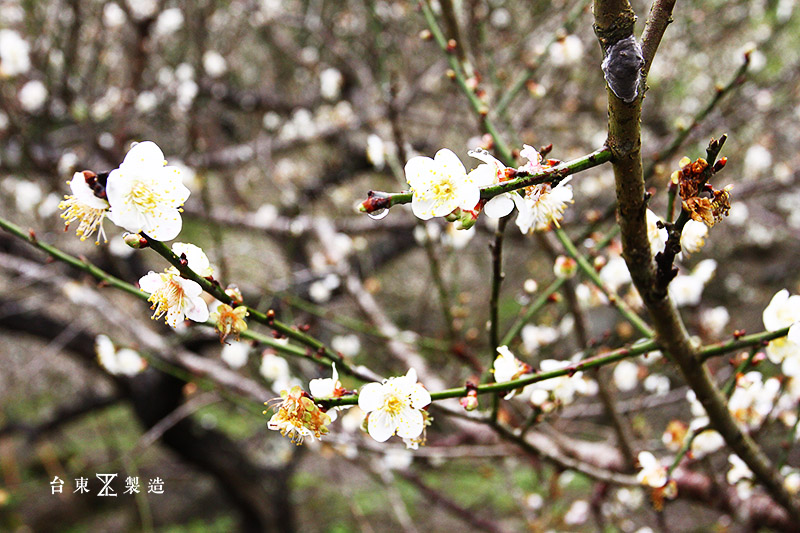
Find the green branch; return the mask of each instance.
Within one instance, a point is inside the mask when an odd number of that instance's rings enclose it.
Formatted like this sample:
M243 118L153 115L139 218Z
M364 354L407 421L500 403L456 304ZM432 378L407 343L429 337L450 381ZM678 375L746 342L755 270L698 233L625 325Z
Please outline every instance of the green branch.
M556 184L568 176L600 165L610 161L612 156L611 149L604 147L584 156L532 173L513 170L514 178L497 184L481 188L479 198L487 200L504 193L510 192L534 185L545 183ZM411 203L413 196L411 191L391 193L375 191L370 191L366 200L359 205L359 210L366 213L374 213L397 205Z

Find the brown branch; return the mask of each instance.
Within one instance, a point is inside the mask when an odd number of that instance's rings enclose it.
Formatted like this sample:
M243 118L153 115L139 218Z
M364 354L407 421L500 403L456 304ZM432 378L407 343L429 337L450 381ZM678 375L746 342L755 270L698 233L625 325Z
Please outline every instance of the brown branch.
M640 126L642 94L627 104L608 89L609 110L608 143L612 151L618 209L618 216L624 256L634 284L638 290L649 313L659 341L680 369L685 379L705 409L713 426L723 437L728 445L747 465L774 500L787 510L793 519L800 523L800 505L784 488L782 478L756 443L740 429L728 410L726 400L714 384L708 371L690 342L688 334L674 304L668 295L660 296L655 286L655 269L651 254L645 219L646 201L642 168ZM595 29L604 50L616 40L608 41L612 37L618 40L632 35L634 16L628 0L599 0L594 3Z
M646 78L649 72L652 62L667 26L673 21L671 14L677 0L654 0L641 38L641 44L644 63L642 70L642 75Z

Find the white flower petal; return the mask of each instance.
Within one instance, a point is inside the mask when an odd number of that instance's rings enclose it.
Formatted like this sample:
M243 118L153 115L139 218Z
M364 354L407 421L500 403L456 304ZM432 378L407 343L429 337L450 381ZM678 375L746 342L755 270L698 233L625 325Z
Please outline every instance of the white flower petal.
M450 149L441 149L436 154L434 158L435 163L444 168L446 174L450 176L459 177L466 175L466 170L460 159Z
M383 385L380 383L370 383L362 387L358 397L358 404L361 410L365 412L370 412L378 409L382 406L384 399Z
M191 307L185 309L185 314L187 318L196 322L206 322L209 318L209 313L207 305L201 298L195 298L190 300L191 304Z
M412 211L416 217L422 220L428 220L436 216L434 212L437 202L438 201L434 198L423 200L415 195L412 199Z
M796 344L800 345L800 322L795 322L790 328L787 336L788 340Z
M507 192L494 197L487 202L484 207L483 210L486 215L492 218L500 218L509 214L513 209L515 205L513 198Z
M429 392L420 384L415 384L410 395L411 406L416 409L420 409L430 404L431 402L431 397Z
M397 435L403 438L416 438L421 434L424 428L424 421L422 413L417 409L407 407L401 411L401 413L396 417L400 420L397 426Z
M163 284L160 274L151 271L139 280L139 285L142 290L149 293L152 293L159 289Z
M382 410L371 412L368 421L368 431L371 437L378 442L384 442L390 438L394 434L396 427L392 417Z
M163 167L165 160L164 155L160 148L152 141L144 141L134 145L126 155L120 167L127 166L132 166Z
M412 189L416 189L422 187L430 181L430 176L434 167L434 162L431 158L423 156L417 156L410 159L405 166L405 175L408 183Z

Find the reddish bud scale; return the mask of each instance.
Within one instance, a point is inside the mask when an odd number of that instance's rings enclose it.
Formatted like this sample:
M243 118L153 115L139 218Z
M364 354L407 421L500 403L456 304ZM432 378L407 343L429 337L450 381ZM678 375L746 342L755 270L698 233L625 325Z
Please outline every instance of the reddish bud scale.
M367 200L363 201L361 205L361 209L366 213L370 213L384 209L390 207L390 199L387 197L379 196L375 195L375 191L369 191Z
M746 330L742 329L738 329L734 331L733 334L734 339L738 339L737 340L742 337L746 334Z

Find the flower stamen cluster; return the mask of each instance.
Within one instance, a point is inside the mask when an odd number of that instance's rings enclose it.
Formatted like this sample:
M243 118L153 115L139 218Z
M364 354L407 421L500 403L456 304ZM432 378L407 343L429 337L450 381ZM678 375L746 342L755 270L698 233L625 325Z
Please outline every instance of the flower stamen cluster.
M278 408L268 422L267 427L272 430L280 431L281 435L287 436L298 446L302 444L305 438L315 438L319 439L328 432L327 424L331 422L330 417L319 409L305 391L298 386L294 386L290 391L282 390L280 398L273 400L280 403ZM263 414L267 414L266 409Z
M709 177L714 171L702 157L693 162L684 157L680 162L681 168L672 179L679 184L679 193L682 200L682 206L690 215L693 220L705 223L708 227L712 227L728 214L730 207L730 196L731 184L720 190L714 189L707 181ZM719 161L724 165L724 158Z
M421 435L425 427L425 418L421 410L431 403L430 393L417 381L416 372L412 367L405 376L396 377L385 380L381 383L371 383L366 385L361 389L358 400L359 407L368 414L367 425L368 432L372 438L379 442L384 442L395 434L405 439L415 439Z
M90 237L97 231L97 238L95 244L99 244L100 238L108 242L102 223L109 209L109 202L104 198L105 194L104 188L98 183L96 174L88 170L81 172L76 172L71 180L67 182L73 194L65 196L57 208L64 211L61 216L65 221L65 231L74 221L79 221L79 225L75 234L83 241ZM103 189L100 196L97 192L98 186Z

